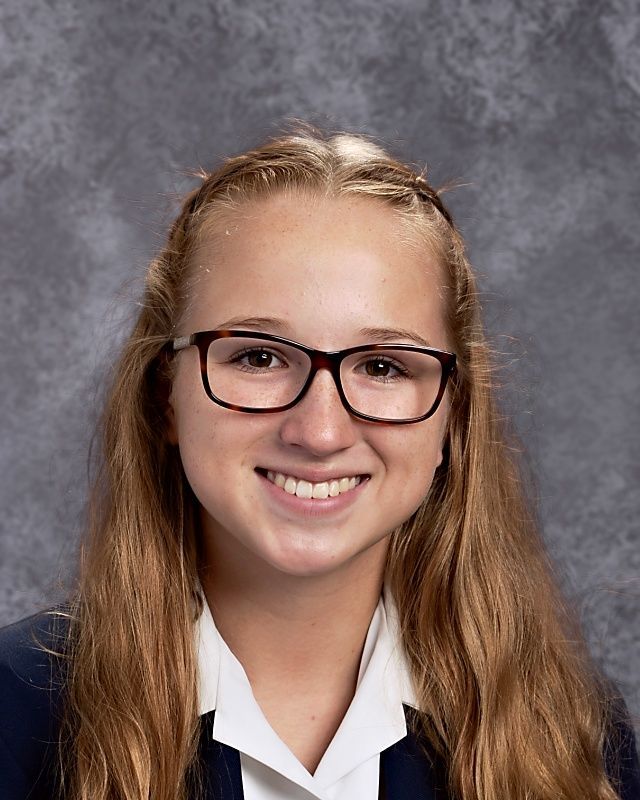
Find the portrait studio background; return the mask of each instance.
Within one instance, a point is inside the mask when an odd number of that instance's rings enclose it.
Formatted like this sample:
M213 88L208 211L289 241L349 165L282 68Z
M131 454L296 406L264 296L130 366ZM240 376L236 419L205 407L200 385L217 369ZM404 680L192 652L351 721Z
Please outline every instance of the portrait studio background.
M186 171L247 147L280 128L286 117L307 118L324 126L366 131L379 137L401 156L428 166L432 182L465 184L446 196L481 277L484 305L509 388L504 397L505 413L513 416L537 480L545 537L587 628L594 653L623 690L633 713L640 713L639 346L637 259L639 249L640 25L636 0L508 2L286 0L194 1L7 0L0 9L2 81L0 184L3 232L1 309L0 624L7 623L60 598L59 577L69 575L82 522L90 432L99 407L101 380L134 311L145 265L161 241L178 193L189 187Z

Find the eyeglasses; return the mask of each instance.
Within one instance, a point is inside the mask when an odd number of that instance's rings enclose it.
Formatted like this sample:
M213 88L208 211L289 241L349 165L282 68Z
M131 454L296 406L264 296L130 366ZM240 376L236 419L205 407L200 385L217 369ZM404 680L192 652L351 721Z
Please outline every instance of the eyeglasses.
M327 369L334 379L342 404L353 416L372 422L404 424L420 422L433 415L441 402L449 378L455 370L456 357L453 353L425 347L401 344L366 344L337 351L328 352L312 349L296 342L265 333L235 330L202 331L173 339L169 344L174 353L193 345L198 346L202 379L205 392L211 400L223 407L247 413L272 413L287 410L300 401L309 389L318 370Z

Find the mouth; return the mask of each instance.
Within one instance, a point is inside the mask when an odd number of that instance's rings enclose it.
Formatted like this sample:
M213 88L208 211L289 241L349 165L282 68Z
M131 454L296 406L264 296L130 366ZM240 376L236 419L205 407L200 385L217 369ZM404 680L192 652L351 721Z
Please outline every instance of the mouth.
M329 498L334 498L352 491L363 482L369 479L369 475L365 474L353 476L338 476L319 482L313 482L288 474L257 468L256 471L285 493L306 499L314 499L321 500Z

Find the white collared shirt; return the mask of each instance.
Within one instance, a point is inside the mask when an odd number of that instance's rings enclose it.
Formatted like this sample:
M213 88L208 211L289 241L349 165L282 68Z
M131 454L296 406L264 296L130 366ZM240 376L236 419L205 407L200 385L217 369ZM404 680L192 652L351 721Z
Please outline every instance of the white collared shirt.
M245 800L375 800L378 796L380 753L405 736L407 732L403 703L416 706L415 697L399 638L395 607L388 596L381 596L368 629L360 665L355 695L340 725L312 776L269 725L255 698L245 671L218 632L206 601L197 625L200 716L215 709L213 739L239 750Z

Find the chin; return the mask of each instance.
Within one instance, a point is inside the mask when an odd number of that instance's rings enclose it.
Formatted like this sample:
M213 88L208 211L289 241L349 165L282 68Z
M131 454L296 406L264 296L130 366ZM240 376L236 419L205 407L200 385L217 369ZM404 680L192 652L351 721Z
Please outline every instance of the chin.
M318 577L338 570L351 560L339 557L326 553L311 553L307 552L295 553L289 552L275 555L268 559L271 566L279 572L294 577Z
M283 548L275 553L271 553L267 559L273 568L284 574L300 577L318 577L343 571L358 570L368 564L380 561L380 547L384 548L385 555L389 537L385 536L361 550L352 551L331 547L322 548L317 541L314 546L298 547L294 546Z

